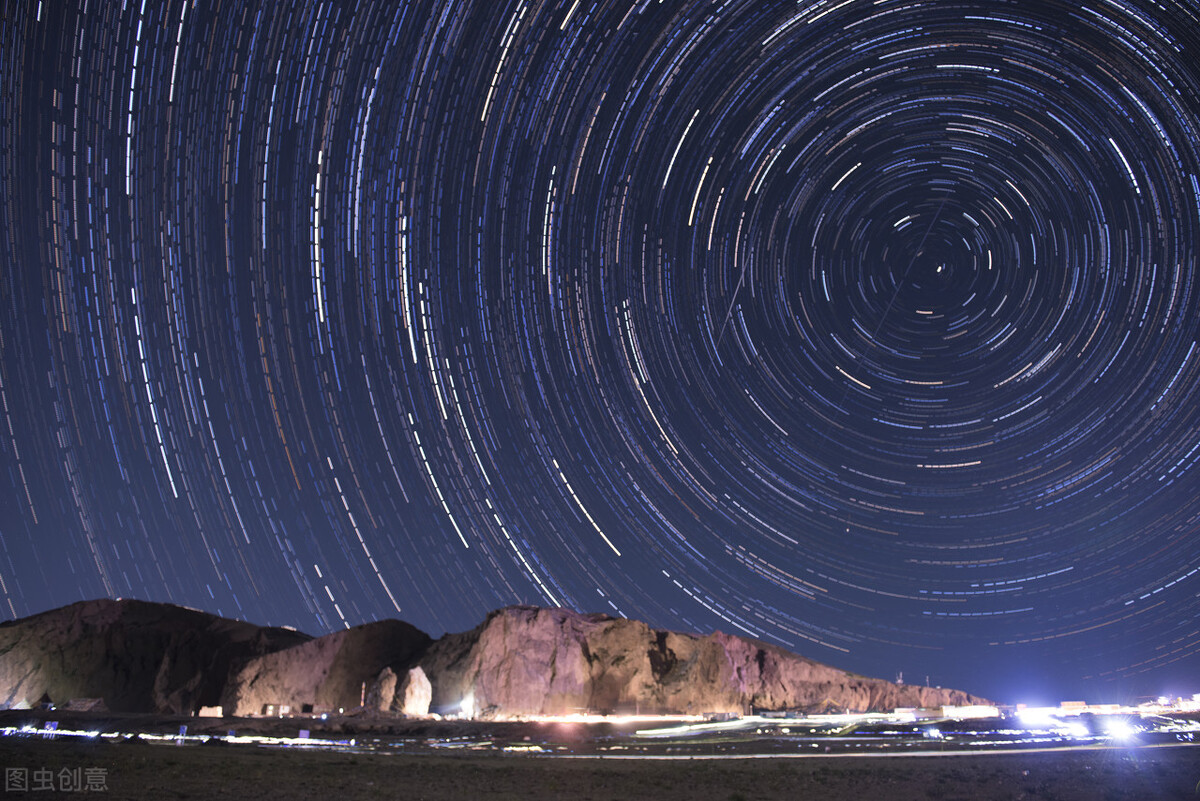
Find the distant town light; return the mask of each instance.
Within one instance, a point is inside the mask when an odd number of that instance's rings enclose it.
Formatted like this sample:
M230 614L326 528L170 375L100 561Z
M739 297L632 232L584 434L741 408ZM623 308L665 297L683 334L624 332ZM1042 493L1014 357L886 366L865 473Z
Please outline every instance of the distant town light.
M1065 723L1064 727L1068 734L1072 737L1080 738L1089 736L1090 733L1088 727L1084 724L1077 721L1073 721Z
M1107 734L1111 737L1118 740L1126 740L1134 736L1136 729L1126 720L1117 718L1107 722L1106 729Z
M1024 725L1031 727L1050 727L1058 723L1057 719L1053 715L1053 708L1037 707L1025 707L1019 711L1018 717Z

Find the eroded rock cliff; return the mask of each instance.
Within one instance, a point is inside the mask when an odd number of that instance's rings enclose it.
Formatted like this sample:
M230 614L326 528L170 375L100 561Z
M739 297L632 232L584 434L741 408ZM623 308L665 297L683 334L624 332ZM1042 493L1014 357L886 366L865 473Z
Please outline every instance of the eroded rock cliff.
M568 714L573 712L744 713L753 708L816 711L876 711L896 708L988 703L965 692L895 684L852 674L799 656L767 643L721 633L699 636L653 629L642 622L535 607L511 607L494 612L476 630L442 637L419 660L432 685L432 711L487 717L502 717L525 714Z
M364 688L373 690L375 707L390 708L391 698L383 698L375 684L385 668L406 665L429 647L431 640L427 634L402 621L384 620L340 631L249 660L234 676L224 698L226 714L244 715L261 714L266 706L288 705L298 712L305 705L327 709L350 709L364 704Z
M718 632L703 636L654 629L642 622L518 605L493 612L475 629L434 639L406 623L389 619L315 638L291 630L265 628L167 604L104 600L81 603L0 625L0 706L34 705L45 695L58 704L73 698L101 698L112 711L191 714L202 706L222 705L226 715L261 714L287 705L293 713L366 707L377 711L410 714L436 713L492 718L584 712L744 713L754 709L825 711L886 711L898 707L930 707L987 702L960 691L901 685L848 673L763 642Z
M44 696L59 704L74 698L101 698L112 711L191 714L202 706L217 705L232 670L254 656L307 641L308 635L286 629L263 627L169 604L104 599L82 602L0 625L0 707L35 706Z

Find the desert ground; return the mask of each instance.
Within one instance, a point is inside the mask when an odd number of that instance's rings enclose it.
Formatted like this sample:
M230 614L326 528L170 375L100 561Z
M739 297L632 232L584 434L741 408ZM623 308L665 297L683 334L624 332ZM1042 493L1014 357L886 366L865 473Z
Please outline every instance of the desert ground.
M206 745L8 736L0 738L0 764L5 768L6 798L91 796L106 799L268 799L357 801L361 799L569 799L573 801L652 798L697 801L734 801L738 799L887 799L894 801L933 799L971 801L1053 799L1060 801L1135 801L1200 798L1200 747L1191 745L1131 748L1090 747L1075 750L959 756L874 756L719 759L624 759L495 753L362 753L210 743ZM14 789L10 782L24 776L29 790ZM35 790L32 783L38 777L55 791Z

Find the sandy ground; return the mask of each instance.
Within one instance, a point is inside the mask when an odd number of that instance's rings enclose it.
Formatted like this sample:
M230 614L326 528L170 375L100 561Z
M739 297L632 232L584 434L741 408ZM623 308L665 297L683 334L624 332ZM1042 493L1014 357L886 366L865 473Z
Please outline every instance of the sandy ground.
M195 799L332 799L338 801L365 799L563 799L574 801L641 798L736 801L740 799L854 799L990 801L994 799L1058 799L1062 801L1145 801L1151 799L1200 799L1200 746L1086 749L1069 751L960 756L832 757L705 760L629 760L493 754L400 755L324 752L239 745L173 745L0 737L0 766L18 771L32 780L35 771L51 771L56 792L6 789L2 798ZM58 777L77 768L103 778L105 790L61 791Z

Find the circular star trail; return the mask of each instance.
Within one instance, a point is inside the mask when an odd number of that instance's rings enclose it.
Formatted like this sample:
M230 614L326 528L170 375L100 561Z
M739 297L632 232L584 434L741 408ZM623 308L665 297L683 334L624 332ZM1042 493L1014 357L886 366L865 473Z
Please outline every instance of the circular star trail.
M0 22L3 481L0 570L4 608L14 617L99 594L167 600L317 633L382 617L402 617L434 633L471 627L490 608L521 601L624 615L668 627L751 635L845 668L890 678L898 671L1010 701L1023 692L1107 698L1198 690L1182 684L1200 665L1200 346L1200 70L1200 12L1192 3L1131 0L944 2L912 0L722 3L184 3L21 3Z

